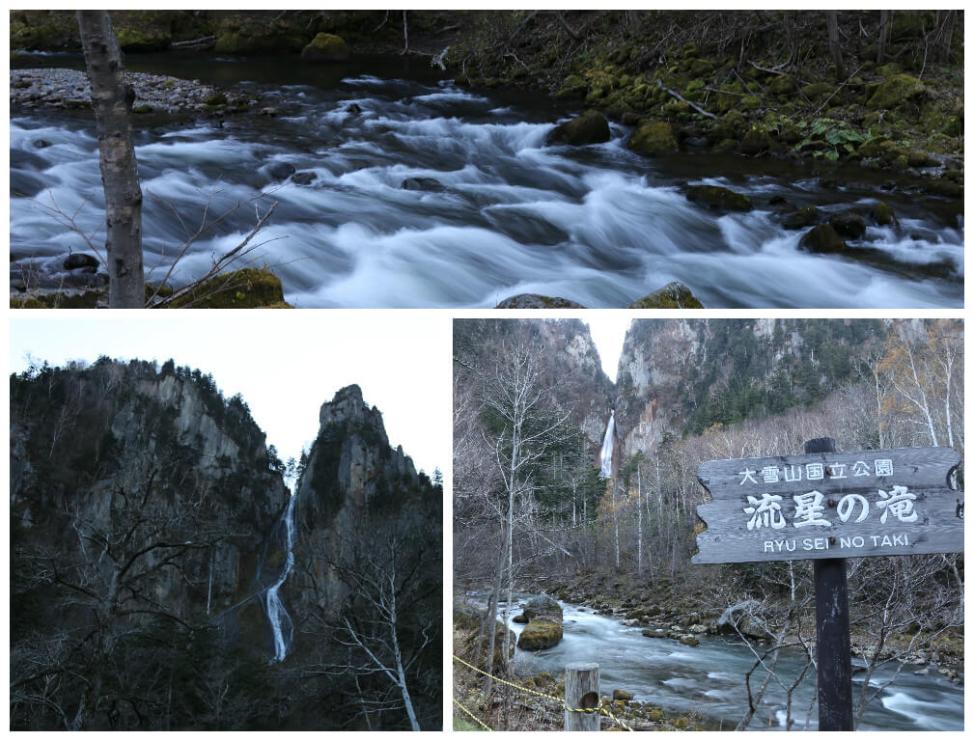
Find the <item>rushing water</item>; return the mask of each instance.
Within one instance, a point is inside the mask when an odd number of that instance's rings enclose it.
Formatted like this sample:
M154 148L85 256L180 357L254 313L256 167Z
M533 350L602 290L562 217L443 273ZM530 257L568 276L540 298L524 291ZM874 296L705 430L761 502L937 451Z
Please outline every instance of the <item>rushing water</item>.
M642 628L625 626L620 619L601 616L574 606L564 605L565 637L555 648L540 652L516 651L516 670L525 675L546 671L558 676L568 662L594 662L599 664L602 694L620 688L634 693L634 698L676 713L694 713L714 728L733 729L741 718L748 703L743 674L752 667L753 655L738 641L701 635L699 647L687 647L671 639L643 637ZM881 730L963 730L963 689L934 672L916 674L917 667L905 666L869 705L858 729ZM774 682L752 725L751 729L781 729L785 720L785 694ZM796 691L793 707L794 729L803 729L815 688L814 670ZM802 664L798 655L784 652L776 668L786 685L797 676ZM873 689L887 682L896 668L890 667L875 673L871 680ZM862 688L862 676L857 674L853 677L856 700ZM816 728L816 709L812 710L807 729ZM764 674L756 670L753 681L756 686ZM512 629L519 634L524 626L511 622Z
M600 453L600 478L605 479L611 478L612 474L612 462L614 438L614 411L612 409Z
M278 592L289 576L294 564L294 507L297 495L291 495L281 521L284 527L285 551L285 561L277 580L267 588L265 595L266 612L272 630L274 649L274 660L281 663L286 657L291 645L293 634L293 623Z
M136 143L145 200L144 229L147 267L158 280L209 202L211 217L238 202L244 205L196 242L175 273L182 280L201 274L217 255L236 245L254 223L254 200L279 203L253 261L270 266L283 278L287 300L298 306L492 306L509 295L531 292L568 298L592 307L622 307L673 280L685 282L708 307L961 306L963 265L963 220L961 203L907 194L905 177L853 167L825 171L825 182L812 165L697 153L649 161L626 150L627 127L613 125L610 143L585 147L546 146L545 139L557 121L572 112L538 96L472 92L401 66L313 67L293 60L245 60L167 54L159 57L130 57L130 67L223 83L242 82L282 111L275 119L253 115L141 126ZM55 223L48 209L55 203L99 242L103 231L96 142L90 122L76 115L14 111L11 127L11 243L14 271L29 258L53 259L83 246L79 238ZM831 212L884 199L898 212L901 228L870 226L867 243L881 251L868 260L808 254L797 249L801 231L785 231L773 216L772 196ZM751 195L757 205L751 213L718 215L688 203L681 190L692 183L720 184ZM269 170L284 162L316 179L307 186L274 179ZM402 189L405 179L435 178L441 191ZM65 65L57 56L43 63Z

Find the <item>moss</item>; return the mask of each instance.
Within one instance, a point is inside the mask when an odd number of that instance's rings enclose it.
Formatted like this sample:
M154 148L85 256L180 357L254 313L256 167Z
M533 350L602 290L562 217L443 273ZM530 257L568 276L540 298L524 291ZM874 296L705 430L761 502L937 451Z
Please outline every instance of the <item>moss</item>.
M807 98L814 101L832 94L835 88L831 83L820 82L805 85L801 89L801 93Z
M814 253L831 253L840 252L846 249L845 243L831 224L822 224L813 228L802 237L799 243L800 248Z
M200 308L290 308L284 299L282 284L278 277L267 269L246 268L219 275L204 282L193 292L182 297L167 305L173 308L187 307Z
M740 104L741 109L749 111L756 110L761 107L761 98L756 95L744 95L740 100L739 106Z
M664 155L678 151L678 144L671 124L666 121L651 120L642 122L633 133L628 142L628 148L642 155L650 157Z
M223 92L214 92L214 93L206 97L203 101L205 105L213 107L218 106L225 105L229 102L226 96Z
M775 95L782 96L791 95L797 88L795 81L790 75L783 75L775 77L769 84L768 88L771 93Z
M584 98L588 91L589 87L587 82L579 75L572 74L566 77L558 90L555 94L555 98Z
M525 626L518 639L517 645L521 650L532 651L541 650L553 647L559 643L563 636L563 628L561 624L545 620L535 620Z
M868 108L891 110L926 94L926 88L920 80L907 74L892 75L875 87L867 103Z
M892 225L897 221L894 210L889 205L883 202L878 202L870 208L870 215L872 219L876 224L885 226Z
M216 40L214 49L216 53L246 55L300 52L308 42L310 35L299 32L289 26L284 22L275 23L270 25L255 20L238 18L227 18L216 31Z
M94 308L98 307L99 302L107 298L105 291L90 290L82 292L50 292L31 294L24 296L10 297L10 308L30 308L41 309L64 308Z
M161 51L169 47L172 39L169 30L164 28L121 26L116 25L115 32L120 46L123 51L131 53L139 53Z
M818 209L814 206L807 206L790 213L782 220L782 224L785 229L800 229L808 227L817 222L819 215Z
M631 304L628 308L639 309L691 309L704 308L703 304L696 297L688 287L678 282L672 282Z
M687 199L712 210L745 212L752 210L753 206L750 197L719 186L692 186L687 188L686 195Z
M766 131L757 127L752 127L745 135L741 141L740 146L742 153L749 155L756 155L768 150L772 144L771 135Z
M351 54L350 50L344 39L337 35L326 33L318 33L302 51L302 59L318 62L335 62L347 60Z
M139 104L133 106L132 111L135 114L148 114L153 112L154 110L152 106L147 104Z

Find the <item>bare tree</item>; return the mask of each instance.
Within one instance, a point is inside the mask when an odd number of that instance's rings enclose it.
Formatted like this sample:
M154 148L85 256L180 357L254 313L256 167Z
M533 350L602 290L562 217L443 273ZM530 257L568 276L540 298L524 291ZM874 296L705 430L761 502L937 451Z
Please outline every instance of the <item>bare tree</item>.
M120 49L107 11L77 10L77 17L91 89L91 96L98 132L101 173L105 197L106 221L106 246L109 280L109 305L113 308L142 308L145 303L141 210L142 198L131 126L131 110L135 92L124 78Z

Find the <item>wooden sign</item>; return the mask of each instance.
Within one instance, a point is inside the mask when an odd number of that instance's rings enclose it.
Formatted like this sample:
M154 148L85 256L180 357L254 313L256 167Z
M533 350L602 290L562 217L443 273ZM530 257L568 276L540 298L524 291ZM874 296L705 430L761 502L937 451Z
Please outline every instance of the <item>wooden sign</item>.
M950 489L949 477L961 460L955 449L938 447L897 449L840 453L826 452L805 455L709 461L699 467L698 478L714 499L697 507L698 515L708 527L696 537L699 550L691 562L698 564L963 552L963 492Z

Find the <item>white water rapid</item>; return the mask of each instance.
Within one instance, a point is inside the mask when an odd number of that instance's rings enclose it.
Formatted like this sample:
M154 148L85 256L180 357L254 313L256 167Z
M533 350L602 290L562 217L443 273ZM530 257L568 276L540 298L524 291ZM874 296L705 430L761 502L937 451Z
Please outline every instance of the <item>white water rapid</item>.
M293 627L291 619L279 595L279 590L287 579L294 565L294 507L297 495L291 495L283 519L285 530L285 538L286 556L284 565L278 578L266 591L266 608L274 639L274 662L282 662L286 657L290 647L293 633Z
M609 479L612 475L612 462L613 450L614 428L614 410L611 412L601 450L600 457L601 466L600 475L600 479Z

